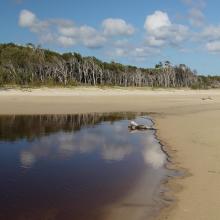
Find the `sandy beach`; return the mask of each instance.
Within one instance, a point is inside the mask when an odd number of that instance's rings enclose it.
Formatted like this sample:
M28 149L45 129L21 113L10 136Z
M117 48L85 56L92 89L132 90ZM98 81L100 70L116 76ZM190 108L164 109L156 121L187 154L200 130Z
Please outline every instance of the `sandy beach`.
M175 197L175 201L172 206L161 211L161 213L158 219L163 220L167 219L172 220L220 220L220 187L219 189L220 176L220 90L175 90L171 89L167 90L124 89L77 88L73 89L66 89L56 88L52 89L44 88L40 89L28 89L24 90L14 89L4 89L0 90L0 114L65 114L78 113L101 112L130 111L149 112L155 121L158 129L157 135L162 142L171 157L172 167L183 170L187 176L170 180L167 185L170 187L171 196Z

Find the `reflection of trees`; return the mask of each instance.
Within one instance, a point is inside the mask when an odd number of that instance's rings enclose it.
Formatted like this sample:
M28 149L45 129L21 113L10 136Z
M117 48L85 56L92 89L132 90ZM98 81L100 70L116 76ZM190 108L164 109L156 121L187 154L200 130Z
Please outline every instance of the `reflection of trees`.
M8 140L13 141L17 139L25 138L30 139L37 137L43 136L52 133L60 131L75 131L79 130L83 127L92 126L102 122L107 121L113 122L118 120L127 119L133 119L138 114L134 113L106 113L102 114L98 113L91 114L87 114L65 115L43 115L23 116L19 115L13 116L0 116L0 140Z

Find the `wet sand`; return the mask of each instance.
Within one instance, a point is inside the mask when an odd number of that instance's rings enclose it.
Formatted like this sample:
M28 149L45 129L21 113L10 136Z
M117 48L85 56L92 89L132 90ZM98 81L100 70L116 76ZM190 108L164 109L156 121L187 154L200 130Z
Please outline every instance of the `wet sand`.
M10 90L0 91L0 114L56 114L77 113L100 112L127 111L134 111L151 112L152 117L155 119L159 137L165 145L167 150L171 156L173 167L185 170L186 177L182 178L176 178L169 181L168 186L170 187L172 195L176 197L176 202L169 208L162 210L159 219L180 220L186 219L191 220L216 220L220 219L220 187L219 189L220 176L220 90L195 91L189 90L161 90L153 91L130 89L116 89L80 88L75 90L67 89L41 89L28 91ZM126 214L126 209L122 211Z

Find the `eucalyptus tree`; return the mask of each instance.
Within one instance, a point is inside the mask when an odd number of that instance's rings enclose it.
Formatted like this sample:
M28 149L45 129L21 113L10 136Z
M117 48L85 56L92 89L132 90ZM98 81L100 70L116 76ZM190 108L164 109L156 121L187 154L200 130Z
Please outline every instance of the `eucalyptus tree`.
M114 62L109 63L101 61L94 57L83 57L77 53L67 53L61 54L48 50L43 49L40 47L29 44L26 46L20 46L13 44L2 44L0 47L0 84L18 84L22 85L33 84L37 84L42 85L51 83L65 86L78 84L83 85L90 85L94 86L98 85L129 86L141 87L145 86L156 87L189 87L199 83L201 84L207 82L202 78L197 76L196 72L191 70L190 68L183 64L173 66L170 61L160 62L153 68L140 68L128 65L124 65ZM217 79L211 78L206 81L218 81Z

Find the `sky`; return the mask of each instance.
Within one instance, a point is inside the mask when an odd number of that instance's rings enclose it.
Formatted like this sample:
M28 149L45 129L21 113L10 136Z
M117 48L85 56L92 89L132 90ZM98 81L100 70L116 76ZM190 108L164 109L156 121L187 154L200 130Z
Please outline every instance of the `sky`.
M113 61L143 67L152 67L160 61L170 60L174 65L183 63L198 71L199 74L220 75L220 15L219 11L220 5L220 1L216 0L123 0L0 0L0 43L4 43L13 42L19 44L32 43L61 53L68 52L78 52L85 56L94 56L104 61Z

